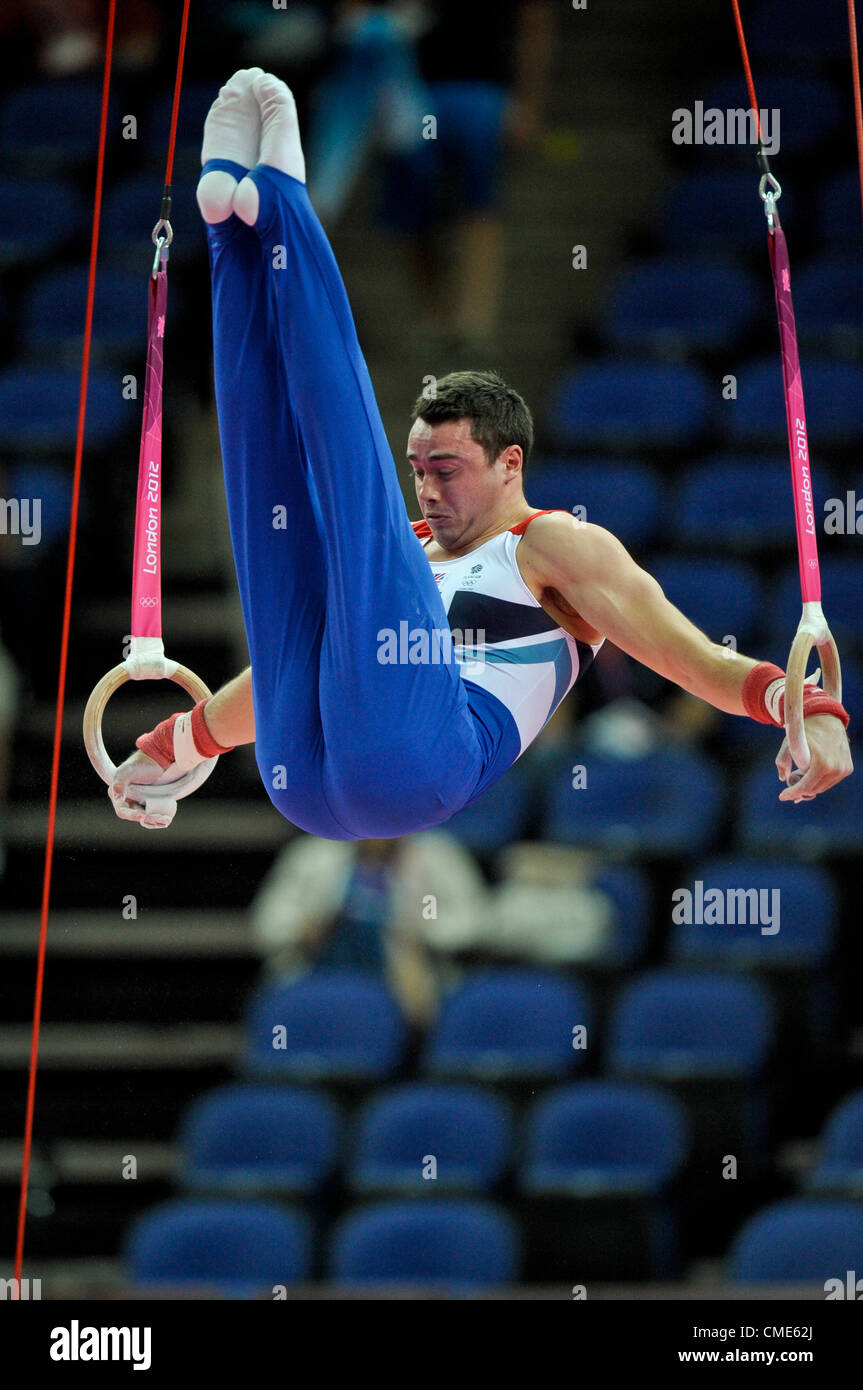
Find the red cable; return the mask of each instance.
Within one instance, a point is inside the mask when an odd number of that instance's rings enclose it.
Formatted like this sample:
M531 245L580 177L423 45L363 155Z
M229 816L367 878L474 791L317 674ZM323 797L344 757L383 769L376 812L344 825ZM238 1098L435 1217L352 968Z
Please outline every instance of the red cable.
M744 67L750 102L750 109L754 111L755 115L759 146L763 144L759 110L749 60L739 7L738 0L732 0L736 28Z
M107 130L108 105L116 7L116 0L109 0L99 139L79 401L68 550L51 776L33 1021L15 1260L15 1299L19 1298L26 1224L26 1207L32 1140L48 917L49 911L68 651L83 449L97 257ZM172 175L190 0L184 0L184 5L172 110L165 184L169 184Z
M184 6L182 18L178 54L178 60L175 81L168 152L164 184L167 188L171 185L172 176L182 77L190 4L190 0L184 0Z
M88 379L98 240L101 209L104 162L107 133L108 102L116 0L110 0L107 30L95 196L91 239L88 286L69 535L51 777L33 1022L15 1263L15 1298L19 1297L26 1218L26 1205L31 1150L47 927L50 897L68 649Z
M861 107L861 85L855 8L854 0L848 0L849 34L851 53L852 76L854 95L855 114L861 199L861 210L863 210L863 107Z

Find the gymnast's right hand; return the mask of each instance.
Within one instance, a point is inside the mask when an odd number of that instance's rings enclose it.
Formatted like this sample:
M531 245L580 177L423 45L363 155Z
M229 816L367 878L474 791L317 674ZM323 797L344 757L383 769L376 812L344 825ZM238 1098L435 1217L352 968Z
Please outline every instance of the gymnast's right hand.
M109 795L119 818L138 822L145 828L167 828L177 811L177 801L167 792L157 791L158 784L175 781L213 754L201 750L199 740L206 741L206 727L201 723L204 700L196 709L187 713L173 715L136 740L137 751L117 768L109 788ZM130 788L133 784L154 786L153 795L142 800L130 794Z
M145 785L156 783L165 776L166 767L140 751L136 751L118 767L107 791L119 818L138 822L145 828L166 828L172 821L177 809L177 801L169 795L155 795L144 802L133 798L129 791L130 784Z

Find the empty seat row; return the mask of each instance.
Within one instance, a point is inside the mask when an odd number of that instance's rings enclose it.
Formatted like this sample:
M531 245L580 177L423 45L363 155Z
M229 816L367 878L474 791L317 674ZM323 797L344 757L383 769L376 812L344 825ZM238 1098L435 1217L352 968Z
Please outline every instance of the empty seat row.
M0 272L42 264L50 271L57 252L64 248L77 257L85 255L89 242L92 208L73 184L60 177L31 178L0 176L0 200L5 211L0 233ZM161 213L162 174L156 173L130 175L105 189L101 209L99 247L100 264L120 262L146 272L153 255L152 231ZM195 179L178 177L172 184L171 224L174 235L170 253L172 261L185 261L206 251L204 227L195 201Z
M0 104L0 158L30 163L36 160L61 168L72 162L95 161L98 146L102 97L100 82L87 78L36 81L8 93ZM167 150L174 91L168 89L155 94L140 112L122 112L117 96L110 99L107 126L107 148L141 154L155 161L164 161ZM185 82L181 93L176 152L178 170L198 165L204 121L219 89L216 81ZM134 124L125 118L132 115Z
M863 847L863 791L857 779L850 777L830 789L830 794L800 805L779 801L780 784L774 762L780 731L758 726L751 735L746 767L733 794L719 763L699 753L679 747L665 747L640 756L618 757L571 748L560 751L540 793L539 834L545 840L597 850L620 857L690 856L715 851L729 811L733 811L733 838L737 853L755 856L844 856ZM535 810L523 770L517 765L479 799L447 822L448 829L478 854L488 854L524 836Z
M630 268L617 282L600 325L609 347L632 353L655 351L683 355L703 349L731 349L769 304L745 272L716 258L664 258ZM132 186L123 185L107 198L101 225L102 248L107 255L131 261L133 251L140 264L140 272L103 267L96 282L95 343L134 349L141 335L134 337L152 253L151 232L159 205L156 181L138 179ZM801 339L818 338L818 344L856 351L863 343L863 271L857 258L822 259L800 274L795 283L795 307ZM40 348L77 346L83 327L88 271L84 265L46 270L25 293L21 325L24 350L31 353ZM203 250L203 235L191 183L175 191L171 220L174 237L171 256ZM68 235L73 228L54 218L51 203L26 207L26 216ZM14 231L6 226L0 252L8 260L16 245ZM23 227L19 237L28 242Z
M589 1082L553 1088L532 1104L520 1128L520 1142L510 1105L492 1089L441 1083L411 1083L386 1089L367 1100L348 1128L338 1107L324 1091L291 1086L227 1085L205 1094L186 1111L179 1136L182 1164L178 1178L187 1189L206 1194L265 1195L314 1192L340 1169L349 1188L359 1194L413 1195L492 1190L517 1164L519 1184L527 1191L657 1191L679 1172L688 1154L688 1123L684 1108L671 1094L641 1083Z
M781 450L787 435L780 359L777 353L729 364L727 374L713 378L692 364L634 360L629 363L612 358L567 370L554 388L546 428L556 447L632 452L695 448L707 437L719 436L733 443ZM851 446L863 436L863 365L810 355L803 364L803 385L812 447Z
M323 1278L343 1286L436 1285L451 1296L518 1282L521 1268L521 1243L516 1223L502 1208L488 1201L377 1202L346 1213L329 1232L321 1261ZM127 1233L123 1258L129 1281L140 1287L211 1286L227 1298L285 1297L288 1285L311 1279L316 1271L315 1233L306 1213L270 1202L179 1202L165 1204L141 1215ZM731 1242L726 1263L727 1278L738 1284L816 1284L829 1297L846 1297L847 1273L863 1267L863 1203L790 1199L760 1209L743 1224Z
M727 258L703 253L660 257L630 266L617 277L600 317L599 330L610 349L628 352L648 351L667 356L688 356L699 353L729 352L738 346L746 333L774 316L772 285L768 275L760 282ZM863 341L863 270L859 256L845 255L823 256L795 267L792 283L797 330L802 346L825 347L858 355Z
M727 255L731 249L738 253L747 253L754 259L763 254L764 270L767 274L766 222L758 190L758 175L754 172L710 168L688 173L672 184L665 201L660 226L660 239L667 252L689 254L694 251ZM843 254L860 234L860 196L858 172L852 168L819 181L812 198L818 246ZM794 257L795 231L806 205L805 190L797 184L785 182L779 207L783 225L789 229Z
M710 547L719 550L734 549L756 554L768 547L794 547L790 468L787 454L752 454L740 450L696 459L672 483L648 463L631 459L538 455L531 463L525 477L526 496L534 507L573 511L580 519L609 529L626 544L644 547L665 536L678 545ZM836 514L837 531L840 519L835 503L826 505L840 494L846 504L842 516L843 533L848 530L846 490L840 491L832 473L819 458L813 462L816 510L823 517Z
M353 1195L430 1195L491 1192L512 1172L521 1192L565 1195L658 1194L681 1172L691 1149L691 1126L686 1107L668 1088L639 1082L589 1080L551 1087L529 1104L517 1126L510 1104L491 1088L439 1082L415 1082L389 1087L367 1099L347 1125L340 1106L323 1090L291 1085L227 1084L203 1095L185 1112L178 1138L181 1157L177 1180L183 1188L198 1195L265 1196L313 1194L338 1172ZM863 1197L863 1090L857 1090L836 1105L822 1127L817 1156L800 1180L809 1194Z
M420 1065L426 1077L486 1080L555 1080L581 1070L598 1049L592 1000L585 987L543 970L500 968L473 972L442 1001L438 1017L430 1027ZM775 1034L774 1010L769 991L752 976L662 968L644 973L619 988L611 1009L602 1051L605 1070L619 1076L656 1077L671 1067L695 1076L754 1076L766 1065ZM392 996L373 976L350 972L321 972L261 987L249 1001L242 1067L260 1080L383 1079L396 1074L405 1057L408 1030Z

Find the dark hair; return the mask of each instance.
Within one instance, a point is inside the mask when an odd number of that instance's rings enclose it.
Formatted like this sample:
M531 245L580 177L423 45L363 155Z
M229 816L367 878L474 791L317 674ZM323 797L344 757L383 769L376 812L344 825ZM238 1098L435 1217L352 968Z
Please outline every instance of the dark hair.
M452 372L428 386L414 403L411 414L411 423L419 419L431 425L464 418L471 420L471 438L482 446L491 465L509 445L521 446L525 468L533 446L534 430L531 412L522 397L493 370Z

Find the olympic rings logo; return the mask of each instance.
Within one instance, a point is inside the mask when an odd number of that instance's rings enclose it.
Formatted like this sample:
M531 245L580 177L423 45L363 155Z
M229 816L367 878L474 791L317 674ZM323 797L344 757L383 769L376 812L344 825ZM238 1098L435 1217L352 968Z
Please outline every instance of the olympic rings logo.
M152 597L144 597L139 600L139 606L150 608L154 608L157 606L158 600Z

